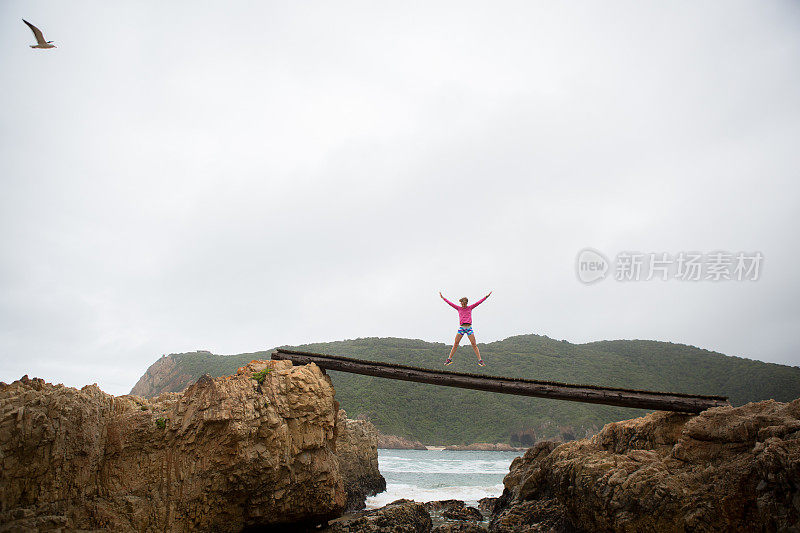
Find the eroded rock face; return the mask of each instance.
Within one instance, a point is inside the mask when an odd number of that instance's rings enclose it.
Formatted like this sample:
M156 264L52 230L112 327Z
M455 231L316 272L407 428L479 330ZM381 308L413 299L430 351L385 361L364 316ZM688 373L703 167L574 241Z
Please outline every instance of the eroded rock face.
M347 419L345 411L341 409L338 413L337 428L336 453L340 462L340 470L343 478L345 490L347 494L346 511L363 509L365 505L365 497L377 494L386 490L386 481L378 470L377 431L369 421Z
M165 393L150 401L137 396L113 397L92 384L79 390L25 377L8 385L0 385L0 523L9 528L46 530L53 528L129 531L184 531L193 530L240 531L244 526L281 523L318 522L340 515L345 503L345 493L334 448L337 406L330 380L315 364L294 367L289 361L254 361L238 370L236 375L219 378L202 377L182 393ZM271 370L260 385L251 375L267 368Z
M155 396L160 392L168 391L171 392L179 392L183 390L194 381L196 380L197 375L193 376L185 372L180 365L176 364L176 359L174 355L163 356L150 366L133 387L130 394L148 398Z
M569 533L581 531L573 526L567 516L565 508L554 497L534 500L517 502L512 505L501 510L490 522L489 531L496 533L531 533L535 532L560 533Z
M518 527L539 527L544 520L562 524L554 530L617 531L778 531L800 529L800 399L789 403L766 401L738 407L715 408L696 415L656 412L641 418L608 424L594 437L564 444L540 443L514 462L504 482L506 489L497 507L489 530L510 531Z

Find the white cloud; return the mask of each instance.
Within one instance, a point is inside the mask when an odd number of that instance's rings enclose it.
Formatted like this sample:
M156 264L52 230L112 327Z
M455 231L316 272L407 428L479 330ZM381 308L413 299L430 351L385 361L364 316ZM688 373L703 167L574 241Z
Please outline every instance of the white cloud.
M545 3L432 3L389 7L367 2L216 6L196 3L78 4L4 2L0 47L6 101L0 111L0 379L11 381L26 373L75 386L96 381L108 392L123 394L160 354L201 348L229 354L303 342L386 335L449 342L454 332L453 311L438 300L438 290L453 298L496 292L474 315L480 342L531 332L577 341L613 338L651 338L693 344L734 355L798 365L797 254L798 163L800 34L794 4L654 3L555 6ZM760 251L766 256L762 279L754 283L652 283L580 285L574 274L575 254L587 245L605 252ZM31 50L24 15L60 47L50 51Z

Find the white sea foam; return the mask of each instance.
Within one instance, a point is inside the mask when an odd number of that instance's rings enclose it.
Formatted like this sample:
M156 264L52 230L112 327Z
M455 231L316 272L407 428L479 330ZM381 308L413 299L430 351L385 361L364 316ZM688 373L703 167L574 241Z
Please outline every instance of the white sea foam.
M480 499L488 497L497 497L503 492L503 485L499 484L491 486L462 486L427 488L405 484L387 484L387 491L366 499L366 509L372 509L381 507L401 498L409 499L419 502L437 501L450 499L463 500L469 505L475 506Z
M508 473L510 463L517 454L505 452L483 452L473 451L457 452L433 450L379 450L379 468L387 483L387 490L381 494L368 498L366 502L367 508L378 508L398 499L404 498L422 502L452 499L463 500L469 505L476 505L478 500L487 497L498 497L503 491L502 479Z
M409 473L465 473L488 473L507 474L510 460L475 460L453 459L441 459L413 460L406 458L387 457L380 462L380 472Z

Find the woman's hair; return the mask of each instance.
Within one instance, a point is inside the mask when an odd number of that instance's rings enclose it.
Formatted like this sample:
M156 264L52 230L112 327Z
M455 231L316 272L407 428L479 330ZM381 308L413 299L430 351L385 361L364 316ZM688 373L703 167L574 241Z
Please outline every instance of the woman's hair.
M463 304L461 305L466 305L468 303L468 299L467 297L463 297L461 298L460 298L459 302Z

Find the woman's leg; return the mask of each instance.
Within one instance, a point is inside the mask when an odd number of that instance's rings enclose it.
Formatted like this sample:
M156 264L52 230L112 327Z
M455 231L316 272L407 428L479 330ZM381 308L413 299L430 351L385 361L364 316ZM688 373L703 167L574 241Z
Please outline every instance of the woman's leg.
M457 333L455 337L454 344L448 357L448 359L452 359L456 351L462 337L462 334L458 333Z
M476 342L474 334L469 334L468 337L473 349L476 354L478 358L478 360L481 360L481 356L478 348Z

